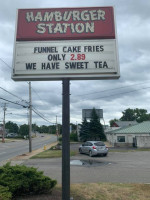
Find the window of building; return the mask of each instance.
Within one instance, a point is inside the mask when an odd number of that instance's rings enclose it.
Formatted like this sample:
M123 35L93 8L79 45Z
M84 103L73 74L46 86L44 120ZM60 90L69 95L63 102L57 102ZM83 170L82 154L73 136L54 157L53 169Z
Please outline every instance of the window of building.
M120 142L125 142L125 136L117 136L117 141Z

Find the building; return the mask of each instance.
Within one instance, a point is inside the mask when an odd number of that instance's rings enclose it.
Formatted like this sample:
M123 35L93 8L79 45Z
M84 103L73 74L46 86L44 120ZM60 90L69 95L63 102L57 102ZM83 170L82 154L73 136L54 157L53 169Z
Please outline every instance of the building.
M146 148L150 148L150 121L144 121L146 122L139 123L135 125L131 125L123 128L118 128L120 129L113 130L106 132L106 136L108 141L115 147L135 147L142 148L142 147Z
M123 128L129 126L139 124L135 121L115 121L112 126L113 127L118 127Z

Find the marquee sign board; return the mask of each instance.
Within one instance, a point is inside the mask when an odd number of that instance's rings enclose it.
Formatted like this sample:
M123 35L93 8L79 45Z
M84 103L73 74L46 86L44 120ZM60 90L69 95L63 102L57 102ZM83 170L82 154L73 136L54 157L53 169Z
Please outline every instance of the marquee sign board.
M18 16L17 33L16 37L17 41L22 41L22 40L26 41L53 40L67 40L74 39L72 40L79 39L115 39L115 33L114 16L113 7L86 7L88 8L82 7L84 8L62 8L40 9L18 9Z
M92 118L91 117L91 116L93 109L82 109L82 120L87 119L87 120ZM103 109L95 109L96 113L100 120L101 119L103 118Z
M98 7L94 8L74 8L40 9L18 9L18 16L14 54L14 58L12 78L17 81L25 80L29 81L38 80L61 80L64 78L68 78L72 80L87 80L94 79L119 78L119 71L118 56L116 40L114 20L114 13L112 7Z

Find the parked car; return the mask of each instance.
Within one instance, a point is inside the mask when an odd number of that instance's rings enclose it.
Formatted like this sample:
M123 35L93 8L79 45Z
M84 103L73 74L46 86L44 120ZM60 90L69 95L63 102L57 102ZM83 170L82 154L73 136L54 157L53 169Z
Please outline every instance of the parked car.
M88 141L84 143L79 147L79 151L81 155L83 153L87 154L91 157L96 155L100 155L107 156L108 152L108 149L105 144L101 141Z
M11 138L17 137L19 135L15 133L8 133L6 137Z

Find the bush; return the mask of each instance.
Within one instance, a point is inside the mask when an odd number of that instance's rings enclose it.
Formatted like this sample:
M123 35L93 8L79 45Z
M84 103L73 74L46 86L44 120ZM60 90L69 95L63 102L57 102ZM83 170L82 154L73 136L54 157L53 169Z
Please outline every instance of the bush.
M70 141L74 141L77 142L78 141L78 137L76 133L71 133L70 136Z
M59 136L58 141L61 142L62 142L62 136Z
M74 141L77 142L78 141L78 137L76 133L71 133L70 136L70 141ZM62 137L61 135L58 139L61 144L62 141Z
M5 186L0 185L0 200L10 200L12 198L12 194L13 193L9 192L9 188L7 187L3 187Z
M8 163L2 167L0 167L0 185L8 187L10 192L11 192L13 197L17 196L35 194L39 194L43 193L50 192L52 189L56 184L57 183L56 180L53 180L46 176L44 176L42 171L37 171L37 169L32 167L27 167L23 165L22 166L18 165L14 166L11 166L10 163Z

